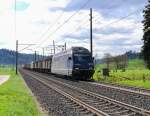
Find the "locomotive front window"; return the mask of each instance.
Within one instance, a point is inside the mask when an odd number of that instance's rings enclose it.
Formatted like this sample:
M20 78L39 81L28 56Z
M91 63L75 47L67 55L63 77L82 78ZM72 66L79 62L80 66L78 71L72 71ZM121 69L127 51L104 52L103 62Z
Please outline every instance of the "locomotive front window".
M91 63L92 61L92 59L90 55L82 54L75 54L74 57L74 62L77 63Z

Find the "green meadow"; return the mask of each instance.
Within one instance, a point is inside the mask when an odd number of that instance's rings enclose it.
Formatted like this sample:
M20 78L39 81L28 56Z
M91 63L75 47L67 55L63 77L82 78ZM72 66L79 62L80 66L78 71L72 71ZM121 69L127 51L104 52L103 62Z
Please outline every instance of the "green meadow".
M100 64L96 66L95 71L93 78L94 80L103 82L107 82L120 84L124 85L140 87L146 88L150 88L150 70L146 69L145 65L143 60L137 59L133 60L130 60L128 63L128 65L125 72L121 70L115 71L114 70L114 66L112 63L110 66L110 73L109 77L104 77L102 74L102 69L106 67L106 64Z
M15 75L15 70L12 68L1 67L0 70L0 75L10 75L10 77L8 81L1 85L0 86L0 116L39 116L41 115L37 108L36 103L33 97L31 96L29 91L22 80L20 75Z

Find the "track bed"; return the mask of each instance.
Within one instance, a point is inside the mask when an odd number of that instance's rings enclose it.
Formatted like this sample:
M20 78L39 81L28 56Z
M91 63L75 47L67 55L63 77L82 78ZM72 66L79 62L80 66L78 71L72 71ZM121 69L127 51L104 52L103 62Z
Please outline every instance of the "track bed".
M149 115L149 112L143 109L135 107L132 106L109 98L101 95L96 92L90 91L76 84L79 83L83 86L87 87L85 83L84 85L82 84L87 82L77 82L65 80L59 78L55 78L52 76L50 76L42 74L29 71L21 70L23 76L30 88L31 85L31 91L33 88L33 93L34 91L36 92L36 96L38 96L39 101L42 102L43 106L44 107L51 113L54 115L113 115L111 116L134 115L141 116L145 114L145 115ZM58 108L57 112L56 108ZM45 91L44 92L44 93L41 92ZM40 89L43 88L42 90ZM54 94L49 94L52 93Z

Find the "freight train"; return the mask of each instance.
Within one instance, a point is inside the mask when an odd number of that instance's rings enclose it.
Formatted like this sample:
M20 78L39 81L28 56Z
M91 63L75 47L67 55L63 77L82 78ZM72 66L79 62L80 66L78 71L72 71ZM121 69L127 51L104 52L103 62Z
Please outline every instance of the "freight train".
M83 47L72 47L72 48L60 53L54 55L47 58L43 60L33 62L29 64L26 64L22 67L28 69L35 71L46 73L50 73L60 75L67 76L74 79L79 79L86 80L90 79L94 72L94 64L93 59L89 50Z

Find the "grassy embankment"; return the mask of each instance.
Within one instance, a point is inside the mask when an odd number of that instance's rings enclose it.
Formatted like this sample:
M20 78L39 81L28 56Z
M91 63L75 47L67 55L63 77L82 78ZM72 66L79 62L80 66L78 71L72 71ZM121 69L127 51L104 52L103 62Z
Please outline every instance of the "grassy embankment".
M150 88L150 70L146 69L145 65L143 60L135 59L137 60L131 60L128 62L128 66L126 71L124 72L123 72L120 70L116 71L118 72L113 71L114 67L111 63L110 70L111 68L110 75L109 77L103 77L102 72L102 68L106 67L106 65L105 64L101 64L97 66L96 65L96 70L94 76L93 75L94 80L99 81L107 82L116 83L124 85L134 86L139 87Z
M5 83L1 85L0 86L0 116L39 116L41 115L36 105L35 101L31 95L30 97L30 93L29 91L25 86L21 78L20 79L20 75L18 76L15 75L15 72L13 68L0 68L0 75L10 75L10 76L9 80Z

